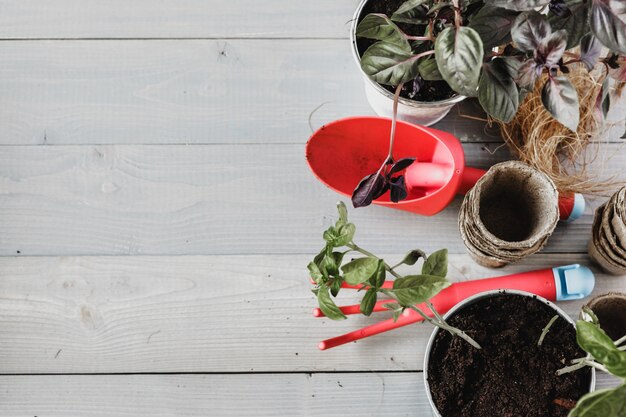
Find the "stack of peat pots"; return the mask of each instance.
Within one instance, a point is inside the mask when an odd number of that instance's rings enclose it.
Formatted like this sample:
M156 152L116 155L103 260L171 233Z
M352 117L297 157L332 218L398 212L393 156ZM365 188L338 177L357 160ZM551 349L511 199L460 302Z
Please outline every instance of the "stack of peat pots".
M509 263L517 261L540 250L546 243L556 226L559 218L558 203L558 193L555 185L549 177L526 164L518 161L508 161L493 166L465 196L459 215L459 226L462 238L472 258L481 265L491 267L501 267Z
M596 210L592 230L592 236L588 248L590 257L607 272L616 275L626 275L626 186L616 193L604 204Z

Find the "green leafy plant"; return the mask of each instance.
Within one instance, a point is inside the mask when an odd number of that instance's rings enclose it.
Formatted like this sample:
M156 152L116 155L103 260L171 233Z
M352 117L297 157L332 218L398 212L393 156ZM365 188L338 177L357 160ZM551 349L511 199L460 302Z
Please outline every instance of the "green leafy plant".
M316 286L313 292L317 297L319 308L329 318L335 320L347 319L333 300L339 293L344 283L359 287L364 293L360 305L360 312L367 316L371 314L380 294L387 297L390 303L383 305L393 312L394 319L398 319L405 310L410 309L418 313L428 322L462 338L476 348L480 348L479 344L464 332L448 324L429 300L451 284L446 278L447 272L447 249L440 250L428 256L422 251L417 249L409 251L400 262L392 267L381 258L355 244L353 240L357 228L348 219L346 206L341 201L337 206L340 218L322 234L326 245L308 266L308 270ZM420 258L425 259L420 274L402 276L395 270L402 265L414 266ZM383 288L388 273L395 278L392 289ZM364 255L344 263L344 257L350 253ZM430 316L417 305L426 304L434 316Z
M577 92L567 76L571 65L583 65L590 71L599 63L603 64L605 82L598 96L597 107L605 116L610 106L610 78L620 82L626 82L626 4L619 0L407 0L390 17L379 13L368 14L358 23L356 37L376 40L361 56L361 67L367 75L380 84L396 86L411 82L418 88L426 81L444 80L458 94L477 98L485 111L494 118L506 122L512 120L525 94L546 74L547 78L542 88L542 103L555 119L575 132L579 122L579 106ZM603 46L609 49L609 54L601 58ZM571 51L579 46L580 52Z
M615 388L599 390L585 395L578 402L575 408L571 410L569 417L626 417L626 335L615 342L601 329L598 319L590 309L584 307L583 314L585 320L577 320L576 327L577 343L587 354L587 356L573 360L571 365L559 370L556 374L561 375L589 366L611 374L616 377L622 379L622 384Z

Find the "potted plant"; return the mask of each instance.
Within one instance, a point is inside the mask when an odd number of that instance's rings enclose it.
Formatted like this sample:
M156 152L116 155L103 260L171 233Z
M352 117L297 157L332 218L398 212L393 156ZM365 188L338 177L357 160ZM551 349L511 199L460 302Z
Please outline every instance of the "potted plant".
M626 334L615 341L600 327L600 322L591 309L583 308L581 315L582 319L576 322L576 337L578 343L587 355L572 360L572 365L559 370L557 375L565 375L589 367L608 373L621 380L621 385L614 388L600 390L587 394L578 401L570 412L569 417L622 417L626 415Z
M362 0L356 10L351 31L353 53L364 75L368 100L378 114L390 115L393 89L401 88L399 118L421 124L432 124L444 117L453 105L465 97L476 97L487 113L495 119L506 122L513 118L523 97L538 81L542 82L542 103L555 119L574 131L579 123L579 106L577 94L567 76L571 66L583 65L590 70L599 62L616 80L626 80L626 15L620 2L607 0L487 0L483 1L457 0L444 1L430 0ZM598 95L601 107L608 108L607 86ZM602 58L602 46L611 51ZM570 50L580 46L580 54Z
M579 369L567 374L557 375L568 359L581 356L585 353L577 346L575 324L560 308L548 301L535 295L519 291L501 290L484 292L457 304L443 317L450 325L461 327L482 346L481 350L467 348L437 329L432 334L427 345L424 362L424 378L427 395L435 417L499 417L506 416L565 417L581 397L595 389L595 369Z

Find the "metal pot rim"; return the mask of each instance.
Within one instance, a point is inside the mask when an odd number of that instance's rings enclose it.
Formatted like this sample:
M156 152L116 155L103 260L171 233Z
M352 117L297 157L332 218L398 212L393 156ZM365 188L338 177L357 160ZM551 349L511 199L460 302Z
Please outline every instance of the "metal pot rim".
M573 326L575 326L574 320L558 306L554 303L538 295L523 291L500 289L482 292L468 298L458 303L454 306L443 316L446 320L461 309L480 300L502 294L509 294L518 295L535 298L555 310L559 316L563 318ZM435 405L433 400L428 382L428 369L429 359L433 343L437 333L442 329L435 327L428 341L424 355L423 370L424 385L428 402L435 417L442 417ZM589 392L595 391L596 379L596 373L594 368L591 368L591 375L590 388Z
M361 0L356 9L351 22L350 35L352 54L357 65L366 82L376 89L381 94L392 100L393 100L394 94L384 88L378 83L374 81L366 74L363 71L360 64L360 58L357 46L356 33L356 29L359 17L363 8L368 2L370 0ZM416 101L400 97L398 102L411 107L443 107L460 102L467 97L459 94L445 100L428 102L426 101Z

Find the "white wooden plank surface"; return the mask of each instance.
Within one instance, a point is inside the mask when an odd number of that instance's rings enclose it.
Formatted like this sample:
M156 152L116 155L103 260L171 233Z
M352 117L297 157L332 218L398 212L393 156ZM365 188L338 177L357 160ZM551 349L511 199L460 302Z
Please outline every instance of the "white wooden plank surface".
M0 416L13 417L103 417L130 416L231 417L271 417L279 415L310 417L342 416L375 417L430 417L421 373L375 373L371 374L325 374L241 375L128 375L68 376L0 376ZM598 387L611 386L612 381L600 377Z
M319 341L389 317L385 312L370 318L356 316L341 322L312 318L311 311L316 304L306 270L310 256L263 256L130 257L0 257L0 353L1 373L216 372L225 372L422 370L423 352L432 329L429 325L415 325L326 351L319 351L316 346ZM538 255L502 270L493 270L477 266L467 255L452 255L449 278L456 282L579 262L589 264L587 256L565 255ZM598 273L595 294L617 291L626 292L626 277L613 277ZM559 303L569 314L576 316L582 301ZM351 304L358 300L355 293L347 290L341 297L341 303ZM400 259L401 254L386 259Z
M327 122L343 117L373 113L366 102L360 73L352 58L348 40L206 40L118 41L44 41L0 42L0 88L3 104L0 108L0 144L205 143L304 143L310 135L309 116L315 129ZM436 127L452 132L464 141L500 141L496 129L485 129L484 123L460 117L458 113L474 115L480 113L476 103L467 101Z
M306 166L303 145L199 145L195 146L0 146L0 255L132 255L312 253L321 246L321 233L336 217L335 203L341 197L317 181ZM352 218L359 228L356 240L378 252L400 253L415 246L431 251L445 246L455 253L465 252L457 227L458 209L461 201L459 197L445 210L432 218L380 207L352 210ZM545 252L585 252L592 219L592 211L589 207L585 216L572 224L558 226ZM466 148L468 164L483 167L508 157L504 147L492 155L495 145L483 149L483 145L469 143ZM605 165L605 172L617 172L626 162L626 155L619 144L602 148L606 155L615 154Z
M133 0L129 1L121 0L27 0L21 1L1 0L0 5L0 38L8 39L39 38L171 38L240 37L297 37L301 38L338 37L347 38L349 26L346 22L352 18L358 0L317 0L313 2L304 0L266 0L262 1L248 0Z

